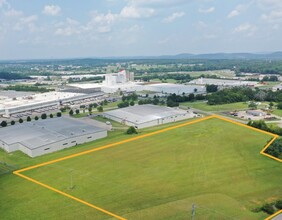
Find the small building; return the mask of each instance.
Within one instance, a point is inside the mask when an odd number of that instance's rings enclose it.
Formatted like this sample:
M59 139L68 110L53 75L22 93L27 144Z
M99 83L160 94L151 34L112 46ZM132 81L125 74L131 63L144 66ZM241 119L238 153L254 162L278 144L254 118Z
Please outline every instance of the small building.
M133 126L140 129L141 128L149 127L163 124L167 123L174 122L190 118L197 117L197 114L195 114L191 111L183 110L176 108L165 107L154 105L137 105L129 107L119 109L103 113L103 116L109 119L125 124L129 126Z
M246 113L253 116L261 117L266 115L266 113L258 110L247 110Z
M22 123L11 126L0 128L0 148L1 148L8 152L13 152L19 150L23 152L31 157L35 157L67 148L80 144L96 140L107 136L107 132L105 129L90 125L74 119L65 118L57 118L42 120L27 122Z

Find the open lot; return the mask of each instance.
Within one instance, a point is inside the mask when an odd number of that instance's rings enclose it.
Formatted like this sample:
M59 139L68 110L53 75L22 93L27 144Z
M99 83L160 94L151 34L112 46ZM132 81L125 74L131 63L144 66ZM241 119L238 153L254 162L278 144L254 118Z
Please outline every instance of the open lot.
M191 207L194 202L198 206L197 218L202 219L261 219L267 216L263 213L255 213L250 210L268 201L277 200L282 193L281 184L282 179L281 164L262 156L258 153L272 137L264 134L217 119L210 119L201 122L167 131L117 146L70 159L24 172L23 174L110 211L127 219L188 219L191 215ZM81 218L90 219L111 219L110 217L94 209L82 207L79 202L76 207L72 200L68 203L58 195L50 191L47 198L54 197L52 201L46 200L52 203L52 207L59 206L61 212L56 213L57 208L52 213L53 217L67 220L70 214L62 214L69 208L71 213L76 216L82 210ZM40 187L16 178L18 182L23 182L24 189L28 190L26 185L30 185L33 190L27 192L32 195ZM39 205L43 198L32 197L31 203L37 200ZM28 209L29 216L33 216L32 209ZM46 188L43 195L48 194ZM22 191L19 186L16 191ZM71 184L75 187L70 189Z
M228 104L216 105L209 105L205 102L188 102L184 103L180 103L181 106L185 106L193 108L202 110L203 111L231 111L243 109L248 109L248 104L247 104L243 102L232 103Z

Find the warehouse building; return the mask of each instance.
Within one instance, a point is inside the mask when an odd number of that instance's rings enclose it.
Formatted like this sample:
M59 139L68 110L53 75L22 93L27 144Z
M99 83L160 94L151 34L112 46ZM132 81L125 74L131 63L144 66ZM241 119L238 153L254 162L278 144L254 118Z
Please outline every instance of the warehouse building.
M107 131L104 129L84 123L80 121L74 119L64 118L55 118L53 119L49 119L23 123L8 127L0 128L0 148L2 148L8 152L12 152L18 150L23 152L31 157L35 157L67 148L80 144L92 141L98 139L103 138L107 136Z
M197 114L195 114L191 111L184 110L172 108L153 105L136 105L131 107L123 108L107 112L103 114L104 117L118 122L129 126L133 126L140 129L141 128L149 127L177 121L195 117L197 117Z

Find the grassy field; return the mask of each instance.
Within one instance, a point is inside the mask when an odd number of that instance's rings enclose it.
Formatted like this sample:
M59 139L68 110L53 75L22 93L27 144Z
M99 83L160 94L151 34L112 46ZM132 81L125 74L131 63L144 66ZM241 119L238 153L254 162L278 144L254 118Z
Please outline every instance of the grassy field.
M209 105L205 102L187 102L185 103L181 103L180 105L202 110L205 111L231 111L243 109L247 109L249 105L243 102L233 103L229 104L217 105Z
M282 192L281 184L282 180L281 164L275 161L260 155L259 152L271 137L267 135L241 127L216 119L210 119L206 121L172 130L114 147L25 172L24 174L113 212L128 219L189 219L191 215L191 206L194 202L197 206L196 219L261 219L267 216L263 213L255 213L250 210L266 202L281 198ZM93 209L82 205L20 178L4 175L0 180L0 192L0 212L4 214L4 219L77 219L113 219L108 216ZM71 172L73 177L74 189L69 189ZM8 202L4 203L2 198L11 200L15 203ZM117 137L110 137L111 141L116 141ZM155 127L144 132L154 131ZM96 146L101 145L102 140Z

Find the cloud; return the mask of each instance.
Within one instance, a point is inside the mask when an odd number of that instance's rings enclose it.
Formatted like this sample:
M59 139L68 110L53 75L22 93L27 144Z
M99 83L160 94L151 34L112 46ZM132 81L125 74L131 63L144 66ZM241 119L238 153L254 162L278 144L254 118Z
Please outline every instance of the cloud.
M165 44L169 42L170 40L170 38L168 37L163 39L162 39L158 41L158 44Z
M155 9L151 8L146 8L134 6L126 6L121 10L120 15L123 18L148 18L154 15L155 11Z
M282 21L282 10L275 10L271 11L267 16L267 14L263 14L261 17L262 19L267 21L270 22L277 22Z
M22 11L18 11L14 9L12 9L5 11L4 14L6 17L19 17L23 15L23 12Z
M44 8L42 12L47 15L52 16L56 16L60 14L61 10L61 8L59 6L55 5L48 5L44 6Z
M228 14L227 18L230 18L228 19L235 17L239 15L249 7L249 5L237 5L234 10L233 10Z
M81 33L81 29L80 24L79 22L73 19L69 18L67 18L65 22L59 23L55 26L57 27L54 34L60 36L71 36L76 34L80 34Z
M248 36L252 36L255 32L257 29L257 27L256 26L249 23L245 23L243 24L242 24L236 27L233 32L236 33L247 33Z
M204 14L213 13L215 11L215 7L209 7L211 8L204 9L200 8L198 11L200 13L206 13Z
M186 14L183 12L176 12L167 17L163 19L163 22L166 23L171 23L175 21L175 20L184 16Z

